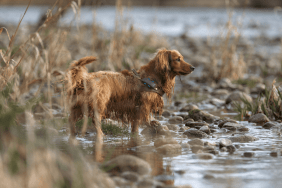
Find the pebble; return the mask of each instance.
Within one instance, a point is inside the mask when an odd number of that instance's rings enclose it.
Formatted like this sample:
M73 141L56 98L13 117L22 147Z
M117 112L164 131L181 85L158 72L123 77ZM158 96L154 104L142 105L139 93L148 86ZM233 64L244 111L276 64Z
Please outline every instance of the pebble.
M170 118L169 117L168 123L173 124L181 124L183 122L183 118L180 116L174 116Z
M227 103L225 104L228 104L234 101L242 101L241 97L242 98L245 99L251 103L253 102L251 101L253 101L251 96L244 92L239 91L235 91L231 93L227 98L225 102Z
M208 153L198 153L200 154L196 154L195 157L195 158L202 159L206 160L213 159L213 155Z
M270 121L266 115L262 113L257 113L259 114L252 115L249 119L248 121L253 123L262 124L263 124Z
M208 135L205 133L201 131L194 128L192 128L187 130L182 134L184 134L188 136L188 138L206 138Z
M224 138L220 140L219 145L221 147L225 147L231 145L232 145L232 141L229 139Z
M270 154L271 157L278 157L278 152L274 151L273 150Z
M120 176L121 177L132 182L137 182L139 179L139 175L138 174L134 172L126 171L127 172L123 172Z
M276 126L276 124L272 122L267 122L265 123L264 123L262 127L265 129L271 129L271 128Z
M193 104L189 104L187 105L179 110L181 111L179 112L188 112L192 110L199 109L198 106L197 106Z
M191 110L193 111L189 111L189 117L190 117L196 121L197 121L201 120L206 122L208 123L212 123L217 120L220 119L218 116L215 116L205 111L197 110Z
M181 128L177 125L173 124L168 124L170 125L166 125L169 130L177 131Z
M252 152L244 152L243 156L246 157L253 157L254 155L254 153Z
M170 117L172 114L172 112L165 110L164 110L162 114L162 116L166 117Z
M225 147L223 147L219 150L222 152L227 152L227 148Z
M121 173L126 171L130 171L138 173L140 175L145 175L150 173L151 171L151 167L149 163L142 159L132 155L120 155L116 157L101 165L101 168L104 169L109 170L106 172L115 173Z
M231 131L235 131L237 129L242 127L242 125L237 123L229 122L227 122L221 127L227 129Z
M204 141L198 138L194 138L196 139L193 139L187 142L189 143L187 144L194 145L204 146Z
M248 135L241 135L237 136L235 136L228 138L233 142L250 142L258 140L256 137Z
M204 150L204 147L202 146L197 145L193 145L192 147L191 145L191 149L193 153L198 153L200 151Z
M207 134L210 134L211 132L210 128L207 126L202 126L199 130Z
M228 145L230 146L226 146L228 152L233 153L236 151L236 147L232 145Z
M183 148L190 149L190 145L187 143L181 143L181 147Z
M176 154L181 153L181 145L179 144L167 144L163 145L155 149L161 154L167 155L170 154Z
M178 140L177 142L174 138L160 138L156 140L155 139L154 145L155 147L159 147L163 145L170 144L178 144Z
M206 126L210 125L204 122L188 122L184 124L186 125L184 126L187 126L191 128L198 127Z
M221 121L218 125L219 128L222 128L225 123L229 122L233 123L237 123L237 121L232 119L229 119Z

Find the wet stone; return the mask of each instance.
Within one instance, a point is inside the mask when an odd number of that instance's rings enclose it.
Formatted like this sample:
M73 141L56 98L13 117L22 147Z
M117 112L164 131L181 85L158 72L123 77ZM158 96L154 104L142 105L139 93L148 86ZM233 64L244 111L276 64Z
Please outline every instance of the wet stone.
M181 143L181 147L184 148L189 149L190 147L191 146L187 143Z
M221 147L225 147L231 145L232 145L232 141L229 139L224 138L220 140L219 145Z
M233 153L236 151L236 147L232 145L228 145L230 146L226 146L228 152Z
M208 126L204 126L199 129L199 130L205 132L203 133L210 134L211 132L211 131Z
M145 175L150 173L151 172L151 168L149 163L142 159L134 156L132 155L120 155L110 160L101 166L103 169L107 169L108 171L106 172L115 173L113 174L125 172L126 171L130 171L138 173L140 175Z
M217 120L220 119L218 116L215 116L205 111L197 110L193 110L189 111L189 117L190 117L196 121L197 121L201 120L206 122L208 123L212 123Z
M206 160L213 159L213 155L208 153L198 153L200 154L196 154L195 157L195 158L200 159Z
M156 140L155 139L154 145L155 147L159 147L163 145L170 144L178 144L178 142L173 138L160 138Z
M173 124L168 124L170 125L166 125L169 130L171 130L176 131L180 129L181 128L177 125Z
M227 152L227 148L225 147L223 147L219 150L222 152Z
M197 106L193 104L189 104L187 105L179 110L181 111L179 112L188 112L192 110L199 109L198 106Z
M191 149L193 153L198 153L200 151L204 150L204 147L202 146L197 145L193 145L192 147L191 145Z
M243 156L246 157L253 157L254 156L254 152L244 152Z
M194 138L196 139L193 139L187 142L189 143L187 144L194 145L204 146L204 141L198 138Z
M237 130L241 132L245 132L249 131L249 128L245 127L239 127Z
M246 93L239 91L235 91L231 93L227 98L225 102L227 103L225 104L228 104L234 101L241 101L241 98L243 98L250 102L252 102L252 97Z
M204 122L188 122L184 124L186 125L184 126L192 127L190 128L198 127L206 126L210 125Z
M183 128L182 126L179 130L179 132L184 132L190 128L185 126Z
M227 129L231 131L235 131L237 129L242 127L242 125L237 123L227 122L221 127Z
M112 177L112 179L115 183L116 185L121 187L126 186L130 186L131 184L131 182L127 180L126 180L123 178L116 176L114 177Z
M172 154L176 154L181 153L181 145L179 144L165 144L167 145L163 145L155 149L160 153L165 155Z
M183 118L180 116L176 116L169 118L168 123L173 124L179 124L183 122Z
M261 126L265 129L271 129L271 128L276 126L276 124L272 122L268 122L262 125L264 126Z
M125 179L133 182L137 182L139 179L139 175L137 173L133 172L125 171L127 172L124 172L119 176Z
M235 136L228 138L233 142L250 142L258 140L256 137L248 135L241 135L237 136Z
M172 114L172 112L165 110L164 110L162 114L162 116L166 117L170 117Z
M187 130L182 134L184 134L188 136L188 138L206 138L208 135L205 133L201 131L194 128L192 128Z
M162 183L152 179L144 178L144 179L138 182L137 187L140 188L147 188L158 187L162 187L165 185Z
M205 179L211 179L216 178L214 176L210 174L207 174L202 177Z
M274 151L273 150L270 154L271 157L278 157L278 152Z
M237 123L237 121L232 119L229 119L221 121L218 125L219 128L222 128L225 123L229 122L233 123Z
M263 124L270 121L266 115L262 113L257 113L259 114L252 115L249 119L248 121L253 123L262 124Z

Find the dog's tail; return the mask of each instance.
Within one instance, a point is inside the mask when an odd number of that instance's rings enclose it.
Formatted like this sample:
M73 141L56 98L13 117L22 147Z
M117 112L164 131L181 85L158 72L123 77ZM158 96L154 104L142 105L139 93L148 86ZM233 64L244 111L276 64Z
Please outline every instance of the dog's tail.
M97 60L97 58L92 56L88 56L83 58L82 58L79 60L71 64L71 67L82 66L84 66L90 63L92 63L92 62Z

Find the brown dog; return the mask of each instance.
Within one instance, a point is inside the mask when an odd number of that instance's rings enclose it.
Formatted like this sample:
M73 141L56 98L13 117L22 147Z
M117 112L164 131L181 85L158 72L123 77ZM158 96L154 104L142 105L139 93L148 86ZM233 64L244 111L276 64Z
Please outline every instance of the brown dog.
M71 132L71 135L76 134L75 124L79 119L83 118L83 114L92 117L93 122L97 130L97 137L101 138L103 134L100 127L100 122L102 118L109 117L120 119L131 123L132 132L138 132L138 125L142 122L148 122L151 113L156 112L162 113L163 103L162 95L166 94L169 98L172 94L175 82L175 77L178 75L186 75L190 73L194 70L194 67L183 60L183 56L176 50L167 50L159 50L155 57L146 65L142 66L136 73L128 70L124 70L121 72L108 72L104 71L89 73L84 65L92 62L97 59L94 57L85 57L72 64L67 74L67 78L69 82L68 93L71 109L69 120ZM147 82L144 79L148 81L148 77L150 81L157 85L149 87Z

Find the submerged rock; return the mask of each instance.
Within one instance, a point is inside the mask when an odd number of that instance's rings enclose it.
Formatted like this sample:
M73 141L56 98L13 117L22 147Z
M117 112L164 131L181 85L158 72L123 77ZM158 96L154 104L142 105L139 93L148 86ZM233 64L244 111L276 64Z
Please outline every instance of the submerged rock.
M182 134L184 134L188 136L188 138L206 138L208 135L205 133L201 131L194 128L192 128L187 130Z
M151 168L149 163L142 159L132 155L120 155L110 160L104 164L101 165L102 168L111 173L120 173L128 171L130 171L138 173L140 175L145 175L150 173L151 172Z

